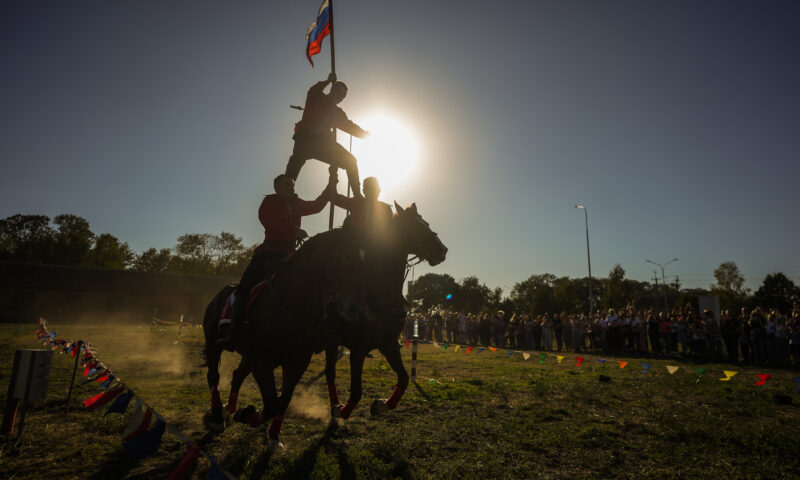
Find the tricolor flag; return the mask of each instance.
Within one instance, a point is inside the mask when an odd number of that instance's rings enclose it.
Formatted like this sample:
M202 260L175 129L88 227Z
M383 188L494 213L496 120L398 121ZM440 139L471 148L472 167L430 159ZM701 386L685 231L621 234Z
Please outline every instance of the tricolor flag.
M331 10L328 0L324 0L319 9L318 15L316 19L310 26L307 32L306 37L307 44L306 51L306 55L313 68L312 56L320 52L323 39L331 33Z

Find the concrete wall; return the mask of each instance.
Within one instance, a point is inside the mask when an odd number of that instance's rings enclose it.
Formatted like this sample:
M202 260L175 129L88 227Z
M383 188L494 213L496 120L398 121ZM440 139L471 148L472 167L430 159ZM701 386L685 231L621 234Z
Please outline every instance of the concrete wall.
M40 315L52 322L149 322L156 308L159 317L165 320L176 320L183 314L185 320L200 323L207 304L222 287L239 279L230 278L98 269L10 262L0 262L0 323L15 322L36 322Z

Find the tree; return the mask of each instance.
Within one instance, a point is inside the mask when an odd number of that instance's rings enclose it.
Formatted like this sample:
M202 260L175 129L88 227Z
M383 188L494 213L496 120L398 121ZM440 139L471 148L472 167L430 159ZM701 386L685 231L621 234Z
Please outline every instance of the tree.
M91 231L89 223L86 219L72 214L62 214L54 217L53 222L58 227L55 237L54 263L64 265L85 266L89 264L90 257L95 237L94 233Z
M546 273L531 276L527 279L514 285L510 295L510 300L513 301L516 310L536 315L555 311L557 307L554 291L554 284L557 278L552 274Z
M800 289L787 277L782 273L778 272L766 276L761 287L753 294L753 303L757 306L764 308L776 308L784 312L790 312L794 302L800 302Z
M15 261L40 263L49 262L53 255L55 230L51 226L49 217L42 215L25 215L17 214L0 220L0 259Z
M479 279L475 276L468 276L462 280L453 298L453 308L461 312L478 313L487 305L491 291L485 284L480 283Z
M605 308L620 308L634 303L641 295L647 291L649 287L647 283L624 278L626 273L620 264L616 264L610 272L608 277L604 282L604 291L600 301Z
M436 307L444 307L449 301L447 296L452 295L454 296L458 289L458 285L452 276L445 274L439 274L429 273L419 277L413 284L413 299L420 302L423 309L427 310Z
M137 256L133 262L132 269L137 271L157 273L158 272L164 272L168 270L172 256L171 250L167 248L159 250L151 248Z
M95 243L90 255L90 266L97 268L124 269L128 267L133 261L135 256L127 243L122 243L115 236L105 233L96 237Z
M738 309L745 301L748 291L744 286L745 279L739 270L738 266L731 261L721 263L713 273L717 283L711 286L711 293L720 297L720 305L722 309Z

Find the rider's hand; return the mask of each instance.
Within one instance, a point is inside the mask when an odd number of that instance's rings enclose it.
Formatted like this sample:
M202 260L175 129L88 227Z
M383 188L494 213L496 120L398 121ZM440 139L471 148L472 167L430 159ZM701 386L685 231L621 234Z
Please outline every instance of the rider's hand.
M330 73L327 79L328 83L332 83L336 82L337 78L336 74L334 73Z

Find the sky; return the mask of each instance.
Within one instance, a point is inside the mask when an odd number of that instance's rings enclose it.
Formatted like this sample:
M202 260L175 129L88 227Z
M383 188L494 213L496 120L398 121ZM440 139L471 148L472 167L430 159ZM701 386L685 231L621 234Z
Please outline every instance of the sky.
M799 283L800 193L800 4L793 1L505 1L481 2L336 0L335 5L336 72L350 89L341 106L356 123L388 117L416 153L385 152L383 201L415 204L449 249L447 261L436 267L419 265L413 274L448 273L459 279L472 275L508 294L514 284L540 272L580 278L587 274L585 216L574 204L587 206L593 276L602 278L619 262L633 280L652 280L654 267L645 258L661 263L679 258L665 269L668 282L678 276L684 287L708 287L720 262L736 261L750 288L757 289L766 274L780 271ZM288 106L302 104L308 88L330 72L330 39L311 67L305 56L305 34L319 7L319 0L78 2L15 0L0 2L0 219L15 214L75 214L88 219L95 233L112 233L137 251L173 247L181 234L232 232L252 245L264 238L256 208L291 155L293 126L301 114ZM312 160L305 165L296 185L301 198L315 198L327 182L327 166ZM303 219L303 227L312 234L327 229L328 212ZM354 152L367 147L354 140Z

